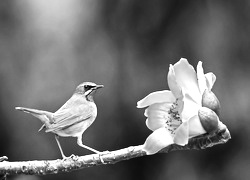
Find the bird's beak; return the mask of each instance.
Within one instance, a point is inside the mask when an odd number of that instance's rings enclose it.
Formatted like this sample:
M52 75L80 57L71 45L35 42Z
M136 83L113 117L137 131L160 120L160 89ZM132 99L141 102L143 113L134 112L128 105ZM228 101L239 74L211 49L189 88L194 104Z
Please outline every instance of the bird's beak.
M103 85L96 85L96 88L95 89L103 88L105 86Z

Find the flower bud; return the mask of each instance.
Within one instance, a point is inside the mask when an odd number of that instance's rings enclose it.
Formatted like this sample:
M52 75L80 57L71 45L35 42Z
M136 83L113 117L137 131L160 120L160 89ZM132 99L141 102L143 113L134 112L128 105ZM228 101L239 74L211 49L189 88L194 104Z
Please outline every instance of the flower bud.
M218 115L219 115L220 107L220 103L216 96L215 95L212 91L206 89L203 94L202 97L202 106L205 107L206 107L212 110Z
M201 123L203 127L206 131L206 132L211 133L215 132L218 128L218 125L219 119L216 113L212 110L206 107L201 107L198 112L198 115Z

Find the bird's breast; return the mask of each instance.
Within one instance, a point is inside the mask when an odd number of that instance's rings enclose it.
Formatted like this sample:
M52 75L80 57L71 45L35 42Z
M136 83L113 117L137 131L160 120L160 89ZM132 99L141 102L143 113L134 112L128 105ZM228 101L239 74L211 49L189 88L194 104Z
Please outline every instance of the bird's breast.
M97 107L95 103L93 102L89 102L90 106L92 110L92 116L96 118L97 114Z
M96 118L97 114L97 108L94 102L89 102L89 107L87 111L89 111L90 112L86 112L86 108L84 111L78 113L83 114L83 118L84 117L84 113L88 113L89 115L86 119L79 117L75 120L75 124L73 121L72 124L64 128L59 129L55 132L53 133L59 134L57 135L66 137L69 136L76 137L80 135L78 134L81 134L93 123Z

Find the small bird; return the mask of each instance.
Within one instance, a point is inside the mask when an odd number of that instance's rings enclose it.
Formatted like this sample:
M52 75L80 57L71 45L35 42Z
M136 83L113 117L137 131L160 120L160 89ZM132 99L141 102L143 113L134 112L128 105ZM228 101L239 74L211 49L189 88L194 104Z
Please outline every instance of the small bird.
M15 109L31 114L41 120L43 124L39 131L45 128L45 132L50 132L55 134L55 138L57 143L63 159L66 158L61 147L59 140L59 136L64 137L77 137L77 144L82 147L99 154L101 152L82 144L82 135L87 128L93 123L96 118L97 114L97 108L95 103L93 97L97 89L104 87L103 85L98 85L94 83L90 82L83 82L82 84L78 85L74 93L70 99L59 109L54 113L46 111L28 108L22 107L16 107Z

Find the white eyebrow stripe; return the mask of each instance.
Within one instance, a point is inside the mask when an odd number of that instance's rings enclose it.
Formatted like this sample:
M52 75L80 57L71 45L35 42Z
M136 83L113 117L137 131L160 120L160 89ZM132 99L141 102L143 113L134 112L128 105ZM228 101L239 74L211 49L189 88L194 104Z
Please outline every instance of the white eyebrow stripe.
M83 94L86 96L87 96L94 90L92 88L88 90Z

